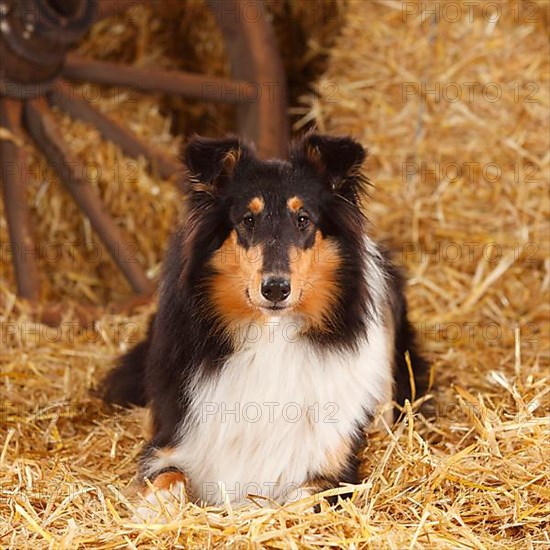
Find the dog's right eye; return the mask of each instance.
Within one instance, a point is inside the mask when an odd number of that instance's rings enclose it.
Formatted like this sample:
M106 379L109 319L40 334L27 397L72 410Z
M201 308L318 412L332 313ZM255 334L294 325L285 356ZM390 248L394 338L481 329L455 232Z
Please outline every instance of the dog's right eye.
M253 216L249 214L243 217L241 222L243 226L247 228L248 229L253 229L255 224L255 220Z

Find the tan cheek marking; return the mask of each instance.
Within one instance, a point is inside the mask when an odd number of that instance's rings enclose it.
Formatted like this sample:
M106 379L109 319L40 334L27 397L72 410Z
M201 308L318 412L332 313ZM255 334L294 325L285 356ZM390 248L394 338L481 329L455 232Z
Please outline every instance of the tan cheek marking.
M248 207L250 211L254 214L258 214L262 212L264 208L265 204L263 199L260 197L255 197L249 202Z
M249 320L259 315L251 307L247 299L246 294L248 288L252 289L259 288L260 272L263 261L261 247L252 247L246 251L238 242L236 232L233 230L222 246L215 254L211 260L210 265L214 268L215 272L211 279L210 286L210 294L211 300L217 312L227 323L232 324L245 320Z
M320 329L327 328L327 322L330 322L331 311L341 290L338 281L338 273L341 263L341 258L336 244L330 239L324 239L318 230L314 245L310 250L291 250L291 286L301 290L301 299L296 309L309 320L312 326Z
M289 199L288 198L287 205L288 209L293 212L296 213L304 206L303 202L299 197L295 196Z

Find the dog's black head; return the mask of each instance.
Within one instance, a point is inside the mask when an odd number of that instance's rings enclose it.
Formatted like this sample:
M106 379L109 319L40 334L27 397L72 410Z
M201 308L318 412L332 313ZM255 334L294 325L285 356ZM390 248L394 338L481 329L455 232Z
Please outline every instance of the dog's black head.
M345 278L362 276L360 261L364 228L359 202L367 180L359 172L367 152L353 139L311 134L291 145L289 161L263 161L257 158L252 148L236 138L214 139L195 138L185 147L184 160L190 174L187 190L190 212L184 232L183 254L187 256L189 281L200 283L218 316L228 322L251 320L263 316L291 314L320 329L333 319L344 297L346 285L359 285L358 280L350 281Z

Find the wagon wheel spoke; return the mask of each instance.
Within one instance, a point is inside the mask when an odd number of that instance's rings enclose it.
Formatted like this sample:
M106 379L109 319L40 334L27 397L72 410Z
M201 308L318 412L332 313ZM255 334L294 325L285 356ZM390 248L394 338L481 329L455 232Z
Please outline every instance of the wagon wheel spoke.
M100 84L126 86L149 92L160 92L172 94L179 94L187 98L226 103L236 103L246 101L246 95L239 92L251 85L250 82L175 70L133 67L111 62L90 60L79 56L73 53L68 53L63 70L63 76L71 80L92 82Z
M39 298L39 281L38 270L34 252L35 243L32 233L26 194L26 186L23 175L26 164L26 156L23 150L23 143L21 132L22 102L7 98L2 98L0 102L0 125L11 134L0 140L0 155L3 160L1 164L1 175L6 216L12 252L18 292L19 296L31 302L36 302ZM10 163L4 159L13 159Z
M145 144L132 132L123 127L102 113L85 99L82 95L67 82L59 80L57 85L47 96L49 103L58 107L71 116L95 126L105 139L109 140L118 145L127 156L136 157L142 156L146 158L152 171L158 173L163 179L168 179L175 174L182 172L182 165L175 160Z
M147 305L151 299L151 295L147 294L141 294L120 302L107 304L106 306L83 305L78 303L71 305L70 308L74 317L81 326L86 326L94 322L107 312L114 314L131 314L141 307ZM61 324L67 313L67 306L64 304L47 304L43 305L37 304L32 308L33 312L41 322L53 326Z
M257 87L256 97L247 104L238 105L238 124L241 133L256 144L260 156L264 158L280 157L285 158L288 153L287 149L288 127L285 72L278 52L274 30L270 24L264 3L260 0L206 0L206 4L212 12L223 35L224 42L231 68L231 73L235 78L254 83Z
M41 98L27 101L25 105L25 113L26 125L33 139L48 159L56 168L64 185L80 208L85 213L114 260L136 292L149 295L153 290L153 286L140 265L136 262L127 261L124 257L124 251L128 250L129 242L107 212L102 202L90 185L82 176L83 172L81 164L67 147L57 128L55 121L45 99Z

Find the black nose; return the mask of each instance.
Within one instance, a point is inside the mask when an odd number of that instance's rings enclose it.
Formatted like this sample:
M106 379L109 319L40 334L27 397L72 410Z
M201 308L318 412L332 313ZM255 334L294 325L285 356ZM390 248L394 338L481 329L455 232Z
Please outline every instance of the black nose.
M290 282L284 278L270 277L263 281L261 287L261 293L266 299L273 302L277 302L285 300L290 295L291 289Z

